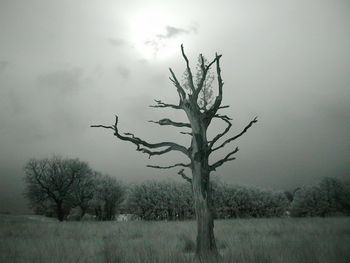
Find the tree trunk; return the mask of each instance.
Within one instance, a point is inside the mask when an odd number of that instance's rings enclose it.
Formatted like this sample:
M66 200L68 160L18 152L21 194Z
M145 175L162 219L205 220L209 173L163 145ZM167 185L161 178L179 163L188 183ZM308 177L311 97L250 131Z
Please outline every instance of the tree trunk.
M192 186L194 199L194 206L196 215L197 223L197 229L196 252L196 258L201 262L215 262L218 260L219 256L216 245L214 234L214 224L212 208L211 203L211 198L209 176L208 171L203 171L202 169L198 169L194 168L192 172L193 176ZM201 162L194 165L197 166L202 166Z
M80 208L81 210L80 219L78 220L81 220L84 216L86 213L87 208L85 206L81 206Z
M64 214L62 202L58 202L57 204L56 211L57 209L56 213L57 211L57 217L60 222L62 222L64 218Z
M219 258L219 254L216 245L214 234L214 224L211 201L210 180L210 173L207 150L208 152L207 145L208 145L206 131L207 125L206 127L199 116L188 114L192 129L193 134L191 146L192 149L191 154L192 186L194 201L194 205L197 223L196 257L197 260L202 263L211 262L217 262Z

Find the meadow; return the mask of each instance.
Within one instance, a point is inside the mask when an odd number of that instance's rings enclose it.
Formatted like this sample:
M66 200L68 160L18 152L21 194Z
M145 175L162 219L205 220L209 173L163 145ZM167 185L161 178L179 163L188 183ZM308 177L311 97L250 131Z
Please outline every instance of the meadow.
M114 222L66 222L60 223L53 219L48 219L37 216L20 216L0 215L0 262L33 263L53 263L78 262L109 263L116 262L135 263L192 262L195 243L196 225L194 221L157 222L152 221ZM219 220L215 221L215 232L219 249L225 263L268 263L272 262L285 263L350 263L350 218L285 218L251 219Z

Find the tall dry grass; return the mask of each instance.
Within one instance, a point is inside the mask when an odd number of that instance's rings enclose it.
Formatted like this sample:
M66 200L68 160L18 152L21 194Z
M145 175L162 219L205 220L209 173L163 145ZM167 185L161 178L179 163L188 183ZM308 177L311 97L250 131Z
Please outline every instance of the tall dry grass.
M0 262L36 263L45 262L51 263L80 262L106 263L115 262L137 263L192 262L195 243L196 224L192 221L178 222L146 222L140 221L119 223L115 222L67 222L59 223L54 220L46 220L40 217L10 216L0 216ZM224 262L251 263L255 262L302 263L345 263L350 262L350 218L275 218L273 219L251 219L221 220L215 222L215 230L218 246Z

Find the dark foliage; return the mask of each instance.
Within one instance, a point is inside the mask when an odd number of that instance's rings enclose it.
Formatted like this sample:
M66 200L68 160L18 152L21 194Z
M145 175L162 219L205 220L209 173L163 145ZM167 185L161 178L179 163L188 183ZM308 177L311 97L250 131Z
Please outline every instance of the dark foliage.
M344 182L338 179L326 177L316 186L299 188L295 193L293 201L291 204L291 212L292 216L302 217L305 216L327 216L346 215L350 215L350 185L348 182Z
M125 205L130 213L134 213L144 220L181 220L194 218L193 201L190 185L177 183L151 181L136 185L131 188ZM289 206L289 202L286 196L281 192L264 191L254 188L249 188L216 183L212 185L213 202L215 209L215 217L222 219L226 218L249 217L276 217L284 215Z

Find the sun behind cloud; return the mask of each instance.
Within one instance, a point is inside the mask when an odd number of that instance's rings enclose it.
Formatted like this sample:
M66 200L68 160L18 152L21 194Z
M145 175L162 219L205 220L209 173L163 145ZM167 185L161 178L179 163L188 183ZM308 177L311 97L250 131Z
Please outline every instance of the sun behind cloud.
M196 33L196 26L184 26L180 18L174 16L164 10L157 8L153 8L140 11L131 15L128 22L129 26L130 40L132 44L144 59L164 59L170 57L178 52L179 45L183 42L183 36L192 33Z

